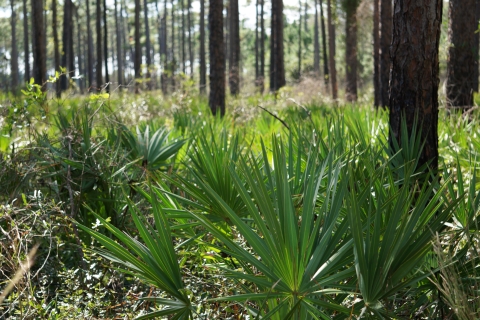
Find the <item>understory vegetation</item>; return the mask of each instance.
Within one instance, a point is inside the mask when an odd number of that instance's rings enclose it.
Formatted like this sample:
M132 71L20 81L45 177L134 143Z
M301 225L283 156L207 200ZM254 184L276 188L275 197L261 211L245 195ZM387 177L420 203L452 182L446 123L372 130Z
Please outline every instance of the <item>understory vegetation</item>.
M151 92L134 96L120 93L61 99L49 98L31 83L21 97L3 96L0 112L0 288L6 295L0 297L0 319L148 319L476 319L480 318L478 217L480 208L480 116L474 108L466 116L440 110L439 125L440 174L418 166L416 157L423 145L417 132L402 137L401 144L390 143L387 112L373 109L369 104L337 106L317 98L307 102L293 100L294 94L288 87L275 96L248 95L227 100L228 113L224 118L212 117L205 98L186 89L166 98Z

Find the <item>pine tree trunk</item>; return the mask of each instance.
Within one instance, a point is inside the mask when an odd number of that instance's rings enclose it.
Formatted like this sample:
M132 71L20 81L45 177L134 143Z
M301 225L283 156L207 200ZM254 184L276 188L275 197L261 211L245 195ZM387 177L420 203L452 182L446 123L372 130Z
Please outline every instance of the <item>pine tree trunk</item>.
M11 12L11 41L12 45L11 58L11 91L16 92L18 85L19 79L18 81L19 74L18 55L17 40L16 33L17 15L16 10L14 6L14 0L10 0Z
M329 65L331 85L332 95L332 100L337 100L338 98L337 76L336 72L335 55L335 26L333 20L331 0L327 0L327 18L328 22L329 42Z
M259 82L259 53L259 0L256 0L255 7L256 16L255 23L255 48L254 46L255 54L255 86L258 87L260 83Z
M169 69L170 73L171 85L172 91L175 91L175 74L177 66L177 62L175 54L175 13L174 0L171 1L172 4L171 19L171 39L172 43L171 52L170 67Z
M147 80L147 88L150 89L152 88L151 71L152 62L151 53L150 30L149 28L148 9L147 4L147 0L144 0L144 20L145 26L146 48L146 56L147 72L146 76Z
M88 63L87 71L88 83L89 91L93 85L94 81L94 76L93 67L94 63L93 50L93 40L91 28L90 13L90 0L86 0L86 5L87 27L87 65Z
M81 35L82 35L80 19L79 18L78 7L75 7L75 14L77 25L77 49L78 55L77 53L78 66L79 74L81 74L83 69L83 61L82 56L83 58ZM84 86L84 84L83 79L80 78L77 80L80 93L83 94Z
M475 10L471 10L475 7L475 0L449 0L449 38L451 45L449 48L449 52L447 64L447 79L446 83L447 99L447 105L450 107L461 107L464 111L473 106L473 92L477 89L474 88L475 82L475 67L478 60L475 56L475 35L478 25L475 21Z
M380 79L380 32L380 15L379 0L374 0L373 29L373 39L374 47L373 51L374 65L374 76L373 80L374 84L374 106L378 108L381 104Z
M185 38L185 15L184 0L179 0L181 5L181 37L180 39L182 47L182 70L183 74L186 74L186 61Z
M206 64L205 41L205 5L204 7L205 0L200 0L200 53L199 51L200 59L200 92L201 94L205 94L206 90Z
M382 107L388 107L389 99L389 86L391 63L390 51L390 47L392 42L392 0L381 0L380 17L381 25L380 46L381 50L380 57L380 77L381 99L380 103Z
M210 88L209 105L213 115L221 114L222 118L225 114L225 60L223 34L223 4L222 0L210 0L209 15L209 43L210 65Z
M29 28L27 12L28 12L27 7L27 0L23 0L23 15L24 47L24 53L25 67L24 82L25 82L29 81L31 76L30 73L30 60L29 39Z
M297 67L298 73L298 80L302 79L301 78L301 74L302 58L301 53L302 55L302 3L303 2L299 1L299 9L298 14L299 12L298 29L298 55L297 53L298 59L298 63Z
M108 40L107 15L107 9L106 0L103 0L103 17L104 37L104 51L103 49L105 64L105 73L106 89L105 87L107 94L110 90L110 83L108 65L108 55L109 57L108 50L108 44L109 38Z
M188 30L188 44L189 58L190 72L190 76L193 80L194 70L194 51L192 47L193 46L192 41L192 33L191 35L192 30L192 26L191 7L191 0L188 0L187 5L187 16L188 26L187 24Z
M437 131L438 121L439 52L439 44L442 19L442 6L443 0L425 0L407 1L395 0L393 21L392 64L392 70L389 105L390 109L390 125L391 135L399 142L402 134L410 134L416 119L425 145L419 157L419 167L429 162L429 167L435 172L438 167L438 135ZM402 122L405 121L408 129L408 133L401 132Z
M118 16L119 12L118 11L118 5L117 0L115 0L114 5L115 22L116 34L117 59L117 72L118 84L121 89L124 84L124 71L123 62L124 56L122 46L122 42L121 29Z
M33 55L34 61L33 72L33 76L36 84L42 85L42 90L46 90L46 49L44 45L45 33L43 17L43 1L31 1L32 9L32 25L34 38L33 45Z
M322 45L324 68L324 75L325 87L328 87L329 77L329 64L327 52L327 41L325 23L322 0L320 0L320 13L321 23L322 41Z
M102 34L101 23L102 19L101 0L96 0L96 33L97 37L96 42L97 40L96 47L97 51L96 64L96 87L97 91L100 91L103 84L102 68L102 44L103 46L102 38Z
M314 72L315 78L318 78L320 74L320 54L319 33L318 12L318 7L317 0L315 0L314 27Z
M265 31L264 10L264 1L266 0L260 0L261 9L260 12L260 80L259 89L262 94L264 92L265 82Z
M353 102L357 101L357 66L358 62L357 57L357 29L356 6L346 11L346 17L346 100L349 102Z
M479 59L480 49L479 51L480 43L480 33L476 31L475 36L475 54L474 79L474 83L473 87L475 92L479 92L479 78L480 72L479 68L480 66ZM475 27L478 28L480 19L480 0L475 0L475 7L476 11L475 16Z
M64 91L68 89L68 79L71 75L70 74L73 70L70 69L71 64L70 61L73 57L70 57L71 49L70 51L71 43L73 46L73 39L71 36L71 31L73 26L72 19L73 21L72 12L72 4L71 0L65 0L64 5L63 27L62 38L62 48L63 46L61 57L61 66L66 69L66 73L62 74L60 78L60 83L61 91Z
M240 83L239 69L240 57L240 49L239 26L239 15L238 0L230 0L230 41L229 78L230 93L233 95L239 95Z
M60 72L60 62L59 41L58 36L57 13L57 0L52 0L52 28L54 47L54 68L56 72ZM55 85L55 90L57 98L60 98L61 94L60 82L56 80Z
M271 21L271 39L270 62L270 89L273 93L277 91L286 84L285 79L284 59L283 44L283 0L272 0Z
M135 11L134 18L135 28L134 32L135 50L134 62L135 84L135 93L139 93L139 89L142 75L141 74L142 53L140 39L140 0L135 0Z

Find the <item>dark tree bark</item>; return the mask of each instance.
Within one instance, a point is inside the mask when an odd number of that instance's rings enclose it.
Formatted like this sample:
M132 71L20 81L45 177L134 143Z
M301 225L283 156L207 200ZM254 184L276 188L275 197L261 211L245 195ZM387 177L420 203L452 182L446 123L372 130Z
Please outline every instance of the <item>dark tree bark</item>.
M107 9L106 0L103 0L103 17L104 37L104 50L103 48L105 67L105 75L106 87L105 87L107 94L110 90L110 84L109 86L110 80L109 76L108 63L108 55L109 57L108 50L108 40L109 42L108 35L107 14Z
M255 52L255 84L258 88L259 82L259 0L256 0L255 7L256 16L255 21L255 44L254 48Z
M11 37L12 37L11 41L12 45L11 58L11 88L13 92L17 91L19 74L18 55L17 40L16 34L17 14L14 4L14 0L10 0L11 12Z
M180 42L181 40L182 64L182 70L183 74L186 74L186 62L185 37L185 15L184 0L179 0L181 5L181 37Z
M30 80L30 63L29 36L29 32L28 15L27 4L27 0L23 0L23 15L24 47L25 72L24 81L26 82Z
M373 80L374 84L374 106L378 108L381 104L380 79L380 22L380 9L379 0L374 0L373 29L373 43L374 43L373 47L374 69L374 76Z
M80 20L79 15L79 11L77 6L75 6L75 14L77 25L77 49L78 55L77 53L78 66L79 74L81 74L83 69L83 55L82 36L81 38L82 33ZM83 94L84 86L84 84L83 79L79 79L77 80L80 93Z
M329 42L329 64L332 96L333 101L338 99L337 76L336 72L335 55L335 26L333 20L331 0L327 0L327 18L328 22Z
M135 0L135 29L134 33L135 49L134 66L135 80L136 78L135 85L135 92L139 94L139 89L141 77L141 71L142 53L140 39L140 0Z
M152 64L151 51L150 33L149 24L148 13L147 0L144 0L144 18L145 28L146 46L145 44L146 50L146 56L147 72L146 76L147 80L147 88L150 89L152 88L151 78L151 74L150 72Z
M115 23L116 33L116 37L117 59L117 72L118 84L120 88L124 85L124 65L123 67L124 61L124 57L122 45L122 40L121 29L118 16L119 12L118 11L118 5L117 0L115 0L114 5Z
M391 136L399 142L402 134L410 134L416 118L425 145L419 157L419 166L429 163L430 168L435 172L438 167L438 135L437 131L438 121L439 52L439 43L442 18L442 0L395 0L393 22L393 38L391 54L392 58L392 65L389 108L390 106L390 124ZM408 133L401 132L402 120L407 124Z
M349 102L353 102L357 101L357 66L358 62L357 57L357 17L356 19L357 4L356 0L353 0L345 7L346 11L346 100Z
M192 33L191 35L192 27L191 6L191 0L188 0L187 5L187 17L188 25L187 23L188 33L188 42L189 60L190 72L190 76L193 80L194 70L194 51L192 47Z
M171 81L171 85L173 92L175 89L175 74L177 66L177 62L175 54L175 13L174 0L171 1L172 6L171 17L171 40L172 44L171 49L171 54L170 63L169 74Z
M209 42L210 64L210 88L209 105L213 115L221 114L222 118L225 114L225 59L223 37L223 4L222 0L210 0L209 15Z
M239 73L240 55L240 47L239 24L239 15L238 0L230 0L230 44L229 75L229 79L230 93L233 95L238 95L240 88L240 77Z
M473 92L477 89L474 88L475 82L475 67L478 60L475 56L475 35L478 25L475 21L475 10L471 9L475 7L475 0L449 0L449 39L451 44L449 51L447 66L447 79L446 83L447 103L449 107L460 107L466 110L473 105Z
M329 64L327 54L327 41L325 23L322 0L320 0L320 10L321 26L322 38L322 42L324 69L324 76L325 86L328 87L329 75Z
M259 89L262 94L264 92L265 74L265 36L264 5L264 1L266 0L260 0L260 7L261 5L260 14L260 66Z
M298 63L297 67L298 73L298 80L302 79L301 78L302 56L302 3L303 2L299 1L299 9L298 14L299 12L298 31Z
M381 106L388 107L389 99L389 86L391 63L390 52L390 48L392 41L392 0L380 0L381 2L380 12L381 16L380 18L381 24L380 47L381 51L380 56L380 70Z
M205 8L204 6L205 0L200 0L200 53L199 51L200 59L200 92L201 94L205 94L206 88L206 64L205 41Z
M102 47L103 43L102 38L102 32L101 23L102 19L101 0L96 0L96 31L97 37L96 42L97 40L96 47L97 51L96 64L96 87L97 91L100 91L103 84L102 67L103 69L102 62Z
M43 18L43 1L31 1L32 9L32 25L34 38L33 47L33 55L34 61L33 72L33 76L36 84L42 85L42 90L46 90L46 87L44 85L46 81L46 49L44 45L45 43L45 32Z
M73 25L73 17L72 13L73 5L71 0L65 0L64 5L63 29L62 38L62 45L63 47L61 57L61 66L66 69L66 73L62 74L60 78L60 86L62 91L68 90L68 79L71 75L69 73L74 71L70 68L72 64L70 61L73 60L73 56L71 56L71 46L73 46L73 31L72 33Z
M474 74L475 72L474 79L474 85L473 85L475 92L479 92L479 76L480 72L479 67L480 66L479 62L479 58L480 50L479 52L480 42L480 33L476 31L475 36L475 59ZM475 16L475 26L478 30L480 18L480 0L475 0L475 7L476 11Z
M285 77L284 61L283 38L283 0L272 0L271 21L271 32L270 65L270 89L273 93L277 91L286 84Z
M318 12L318 5L317 0L314 1L315 4L314 23L314 74L316 78L318 78L320 74L320 54L319 33Z
M88 83L89 91L92 86L93 86L94 76L93 67L94 63L93 50L93 40L91 28L90 13L90 0L86 0L86 6L87 28L87 71Z
M55 71L60 71L60 61L59 42L58 35L57 14L57 0L52 0L52 28L54 47L54 67ZM59 99L60 98L61 94L60 82L56 80L55 85L55 89L56 95Z

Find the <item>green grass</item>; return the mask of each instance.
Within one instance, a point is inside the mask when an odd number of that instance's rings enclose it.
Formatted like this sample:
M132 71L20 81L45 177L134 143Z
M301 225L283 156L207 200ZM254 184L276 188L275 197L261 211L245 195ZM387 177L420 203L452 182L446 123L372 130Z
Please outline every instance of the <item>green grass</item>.
M36 265L0 307L0 313L8 317L68 318L70 308L84 308L83 317L158 317L207 319L249 316L256 319L442 318L448 313L461 320L461 301L473 304L477 292L471 289L478 274L478 218L480 203L478 174L480 142L479 114L475 110L469 118L440 111L439 136L441 178L424 175L415 160L422 143L414 134L391 150L388 141L388 113L365 105L333 106L316 102L300 105L289 100L295 91L286 89L278 97L254 95L227 99L227 116L222 119L211 117L206 100L187 88L166 98L154 93L89 98L45 99L33 93L18 98L6 97L1 111L0 166L0 225L3 229L0 264L3 271L0 284L2 289L34 243L41 243ZM448 257L449 264L437 262ZM447 300L449 291L456 296ZM445 280L455 285L445 287Z

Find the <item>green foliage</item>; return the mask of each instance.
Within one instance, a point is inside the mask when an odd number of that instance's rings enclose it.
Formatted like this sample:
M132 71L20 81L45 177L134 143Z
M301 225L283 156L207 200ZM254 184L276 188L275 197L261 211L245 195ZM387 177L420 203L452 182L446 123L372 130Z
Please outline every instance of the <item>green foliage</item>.
M312 102L303 105L287 99L296 93L293 88L284 88L277 97L256 95L227 100L231 110L223 120L209 116L205 98L192 96L187 83L185 92L166 97L96 96L92 99L44 100L33 95L4 104L2 116L23 103L25 110L14 114L19 119L29 118L29 130L14 127L8 149L15 140L15 152L3 153L0 162L0 187L8 192L0 195L1 263L4 279L11 277L36 239L42 239L36 266L0 308L9 319L25 316L44 318L92 317L187 318L213 319L237 316L261 319L440 318L450 310L462 310L462 299L474 304L478 271L478 216L480 208L478 173L478 115L444 117L439 126L442 177L423 173L426 168L417 168L417 155L423 144L417 131L403 136L398 144L389 141L387 115L364 106L333 107ZM76 232L72 217L82 226Z

